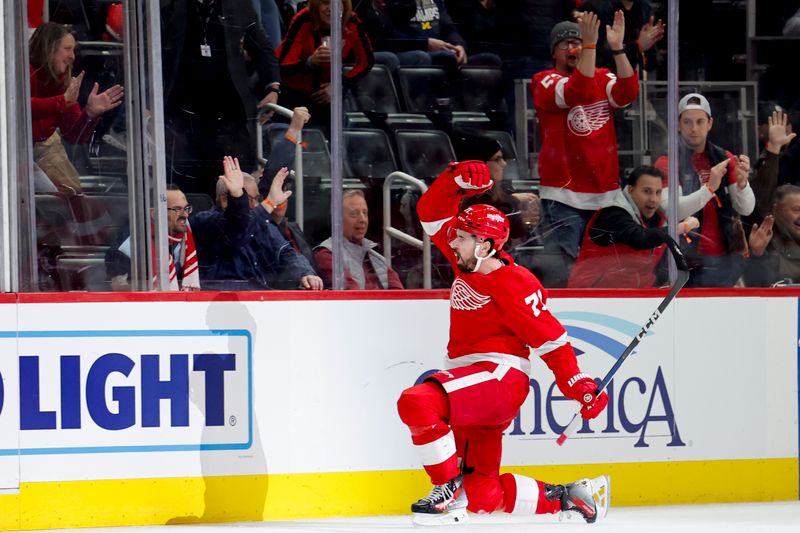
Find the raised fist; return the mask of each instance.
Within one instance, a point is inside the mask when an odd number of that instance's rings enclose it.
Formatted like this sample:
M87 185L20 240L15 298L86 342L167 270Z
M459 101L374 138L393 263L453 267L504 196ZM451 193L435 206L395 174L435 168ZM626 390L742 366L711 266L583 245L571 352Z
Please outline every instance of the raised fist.
M461 193L467 196L472 196L480 194L490 189L493 185L490 172L486 163L476 160L470 160L456 163L451 163L445 171L440 176L440 178L451 179Z
M608 402L608 396L604 391L598 396L594 393L597 389L597 385L592 378L585 375L572 385L569 396L582 404L581 413L582 418L587 419L592 419L598 416L605 408ZM580 374L572 378L574 379L582 375Z
M682 221L679 225L679 233L684 234L688 233L698 228L699 226L699 221L696 217L690 216Z
M730 161L729 159L725 159L710 169L709 177L706 185L712 193L715 193L722 183L722 178L727 174Z

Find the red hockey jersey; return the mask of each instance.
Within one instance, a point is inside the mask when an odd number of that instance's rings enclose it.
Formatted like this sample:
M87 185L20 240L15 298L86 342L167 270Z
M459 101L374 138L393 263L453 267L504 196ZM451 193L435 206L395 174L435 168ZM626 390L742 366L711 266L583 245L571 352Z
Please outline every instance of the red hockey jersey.
M547 308L547 292L536 277L526 269L515 264L508 254L500 254L509 264L487 274L462 272L458 270L456 255L447 243L447 231L454 224L462 196L449 190L452 186L438 179L422 197L417 207L422 225L434 243L448 259L457 276L451 288L450 301L450 332L448 348L448 365L463 366L479 361L491 361L512 366L530 374L530 353L543 358L552 369L555 362L566 379L580 372L564 328Z
M594 78L588 78L576 70L568 77L553 69L537 73L532 80L531 90L542 139L538 170L541 182L540 198L554 200L579 209L596 210L609 205L620 182L617 141L613 119L613 109L627 106L637 98L639 87L637 74L624 78L618 78L608 69L596 68Z

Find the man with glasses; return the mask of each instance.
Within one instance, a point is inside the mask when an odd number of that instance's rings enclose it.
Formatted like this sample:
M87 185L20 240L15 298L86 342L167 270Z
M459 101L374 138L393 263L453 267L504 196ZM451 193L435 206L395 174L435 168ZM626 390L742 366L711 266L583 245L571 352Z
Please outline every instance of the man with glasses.
M200 289L200 283L197 252L193 235L189 222L189 216L192 212L192 207L181 190L174 183L166 190L169 252L169 290L191 291ZM131 246L130 235L126 233L118 238L119 245L112 244L105 257L107 276L114 291L131 291L130 281L131 265ZM157 287L157 277L153 276L153 288ZM153 257L153 272L158 270Z
M594 13L585 13L579 23L561 22L551 30L551 49L555 64L553 69L540 72L533 77L531 89L540 127L542 143L539 159L540 195L542 199L544 246L548 262L548 270L541 272L545 286L564 287L577 256L585 224L595 211L610 204L620 187L617 141L612 114L614 109L627 106L637 98L639 86L637 76L626 55L622 44L625 31L624 15L619 11L615 14L613 26L606 27L607 40L616 63L617 76L607 69L596 68L596 48L600 22Z
M217 205L192 217L192 226L197 238L200 264L200 276L205 290L251 290L292 289L322 290L323 283L305 257L298 253L284 237L270 216L274 209L284 207L292 192L283 190L283 184L289 172L284 166L275 176L266 198L260 197L257 182L251 175L242 173L237 160L227 156L224 161L225 174L219 177L217 185Z

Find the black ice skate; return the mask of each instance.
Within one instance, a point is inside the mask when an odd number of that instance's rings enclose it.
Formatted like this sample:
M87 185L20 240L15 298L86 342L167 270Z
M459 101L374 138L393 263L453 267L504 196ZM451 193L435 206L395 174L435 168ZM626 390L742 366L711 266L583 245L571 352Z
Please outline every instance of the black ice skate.
M463 487L463 480L461 474L442 485L435 485L429 495L412 504L411 508L413 515L412 521L415 526L453 525L467 522L467 499Z
M566 485L545 485L546 497L551 500L560 499L561 503L561 518L570 519L575 516L580 516L588 523L593 523L606 516L610 503L610 480L608 476L603 476L590 480L585 478Z

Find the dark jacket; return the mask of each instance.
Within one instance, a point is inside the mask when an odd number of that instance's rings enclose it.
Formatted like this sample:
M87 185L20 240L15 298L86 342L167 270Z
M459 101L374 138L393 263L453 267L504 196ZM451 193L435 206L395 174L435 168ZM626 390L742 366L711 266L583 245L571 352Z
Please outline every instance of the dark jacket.
M800 284L800 244L794 240L788 231L784 230L776 219L773 236L762 256L751 255L748 259L744 275L745 284L750 287L767 287L779 282L787 280L787 284Z
M268 195L275 175L283 166L293 170L296 153L296 145L284 137L282 137L272 145L267 165L259 182L259 194L265 199ZM294 248L306 258L314 270L318 270L314 258L313 248L304 232L297 223L284 218L278 227L282 234L292 244ZM290 188L284 183L284 190ZM292 178L286 178L288 182Z
M740 238L734 222L738 217L733 207L726 181L715 192L722 207L717 207L718 217L722 230L723 244L726 250L730 251L740 244ZM679 156L680 160L679 175L683 195L689 194L701 188L701 181L692 163L693 151L681 142L679 146ZM706 148L711 168L730 157L729 152L707 140ZM699 238L693 240L691 244L682 243L682 247L689 255L694 257L698 254ZM694 214L700 223L698 233L702 233L703 219L703 209Z
M485 7L480 0L446 0L447 8L460 33L466 40L470 54L485 53L493 53L501 56L514 55L516 49L510 41L509 28L507 22L505 3L494 2L489 8Z
M218 206L193 216L191 221L200 265L200 275L204 289L215 290L245 290L294 289L298 288L300 278L307 275L315 275L313 268L303 256L297 253L284 237L262 206L250 210L247 195L237 198L229 197L228 206L224 213Z
M800 141L794 140L782 148L779 154L773 154L764 148L754 166L754 174L750 181L751 186L756 198L756 206L749 220L752 223L759 223L772 211L772 198L776 188L781 185L787 184L800 185Z
M375 50L382 51L401 52L413 50L428 50L428 38L434 38L466 47L466 43L459 33L447 11L443 0L387 0L385 8L376 8L371 0L362 0L354 7L364 25Z
M218 0L220 2L224 24L227 69L247 117L254 118L256 114L256 104L267 94L266 90L269 85L281 80L275 52L260 23L250 1ZM171 93L175 89L180 71L189 14L190 3L196 0L161 0L162 54L162 70L164 89L164 103L169 102ZM255 138L255 122L251 120L248 124L251 138ZM243 52L247 53L251 61L246 62ZM251 74L256 80L251 89Z
M571 272L568 284L569 288L603 287L608 288L650 288L659 285L666 277L666 266L662 259L666 248L664 244L667 236L666 216L659 210L649 219L645 220L625 188L619 194L612 205L596 212L587 224L577 261Z

